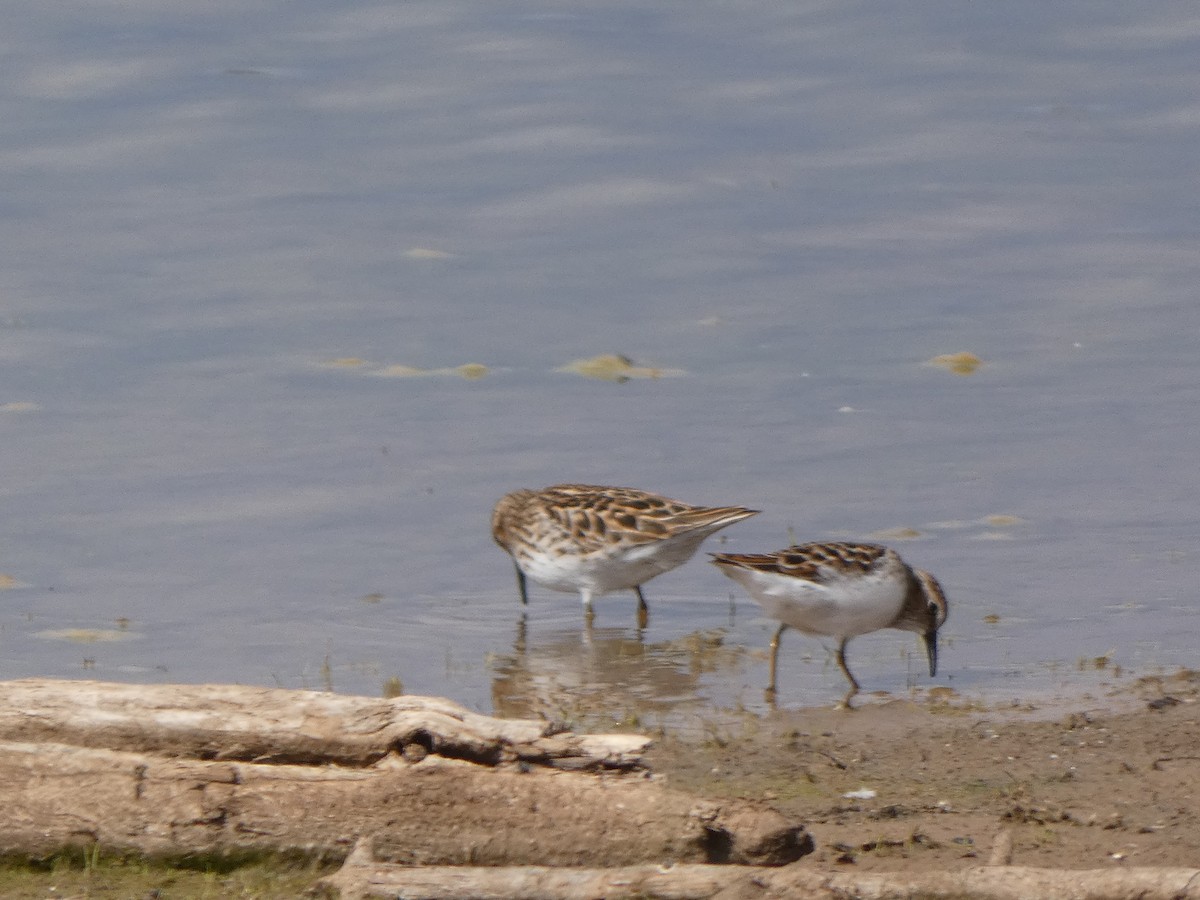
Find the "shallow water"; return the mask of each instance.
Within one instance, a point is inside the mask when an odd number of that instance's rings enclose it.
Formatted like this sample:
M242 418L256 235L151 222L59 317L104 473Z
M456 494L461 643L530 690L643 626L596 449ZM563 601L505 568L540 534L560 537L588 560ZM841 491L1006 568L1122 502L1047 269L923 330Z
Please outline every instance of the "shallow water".
M507 490L568 480L641 486L695 503L748 505L765 512L709 541L707 549L772 550L796 540L880 536L942 581L952 603L938 679L929 680L914 636L890 631L853 641L850 662L865 687L899 694L937 684L991 700L1085 689L1195 662L1200 391L1194 51L1200 20L1183 8L1012 3L998 9L920 1L881 18L872 7L841 3L564 7L472 1L404 4L9 4L3 17L0 235L7 257L0 275L0 571L16 583L0 593L0 675L253 683L377 694L388 679L480 709L569 715L573 703L609 703L613 709L763 708L770 624L702 557L646 586L653 619L638 633L630 594L602 598L589 636L576 599L535 588L524 626L510 564L488 535L490 505ZM781 658L780 704L831 703L844 686L821 642L787 634ZM556 370L603 352L685 374L613 384ZM439 368L486 364L487 376L386 377L387 365ZM956 376L926 361L965 350L985 361L975 375Z

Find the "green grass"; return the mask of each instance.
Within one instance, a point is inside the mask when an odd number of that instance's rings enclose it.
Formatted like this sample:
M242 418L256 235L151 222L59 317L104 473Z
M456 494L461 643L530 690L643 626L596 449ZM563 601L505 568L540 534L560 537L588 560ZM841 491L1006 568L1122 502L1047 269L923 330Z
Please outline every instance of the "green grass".
M0 896L8 900L47 900L52 897L76 900L217 900L228 898L247 900L279 900L303 896L320 877L332 873L338 866L271 856L239 859L217 858L161 862L130 856L106 856L93 847L66 850L45 860L0 859Z

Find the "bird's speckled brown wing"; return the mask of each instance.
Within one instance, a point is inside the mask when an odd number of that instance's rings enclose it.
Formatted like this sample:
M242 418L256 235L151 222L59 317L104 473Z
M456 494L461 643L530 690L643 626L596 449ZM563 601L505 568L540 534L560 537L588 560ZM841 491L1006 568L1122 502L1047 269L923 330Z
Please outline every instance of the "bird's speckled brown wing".
M661 496L630 488L577 484L560 484L537 491L516 491L501 500L493 517L493 534L500 546L510 547L513 535L543 542L561 541L573 553L588 554L621 545L630 546L654 543L678 534L740 520L756 513L739 507L695 507Z
M770 554L712 554L714 563L798 578L821 584L847 573L863 574L871 570L888 553L887 548L878 545L843 542L822 542L794 546Z

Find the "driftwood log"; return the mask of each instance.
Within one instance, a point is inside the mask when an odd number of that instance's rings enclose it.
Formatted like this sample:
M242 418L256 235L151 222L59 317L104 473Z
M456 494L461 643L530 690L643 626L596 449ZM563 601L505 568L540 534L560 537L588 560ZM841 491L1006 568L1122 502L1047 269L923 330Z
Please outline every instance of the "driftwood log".
M1026 900L1043 897L1058 900L1200 900L1200 869L1138 868L1074 871L1012 866L982 867L925 874L818 872L801 865L771 869L732 865L681 864L672 866L633 866L603 869L534 866L498 868L468 867L406 867L376 863L365 843L352 852L339 872L322 880L323 887L343 900L468 900L590 900L601 897L612 900L762 900L802 897L817 900L910 900L916 896L928 900Z
M742 802L705 802L669 789L642 770L641 753L649 740L632 735L575 735L539 721L492 719L440 699L407 697L391 700L221 685L153 686L33 679L0 683L0 795L6 799L0 822L0 852L42 856L79 844L169 858L219 854L297 853L342 860L360 837L370 837L378 858L410 865L623 865L672 862L784 864L811 850L811 838L771 808Z
M316 692L219 685L138 685L83 681L28 679L0 683L0 740L50 742L195 759L282 764L338 764L351 767L366 767L397 751L410 756L428 753L493 766L521 761L567 769L638 769L648 738L635 735L574 735L541 721L497 719L475 713L441 698L401 697L390 700Z

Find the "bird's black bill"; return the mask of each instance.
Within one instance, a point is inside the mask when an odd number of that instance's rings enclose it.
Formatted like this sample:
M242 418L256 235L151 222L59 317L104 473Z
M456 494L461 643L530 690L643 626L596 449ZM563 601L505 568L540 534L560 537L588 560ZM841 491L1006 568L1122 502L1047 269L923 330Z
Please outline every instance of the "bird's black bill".
M929 670L931 678L936 676L938 651L936 630L932 630L927 632L923 635L923 639L929 663Z
M525 575L519 567L515 567L520 596L521 601L523 605L528 605L527 592L527 584Z

